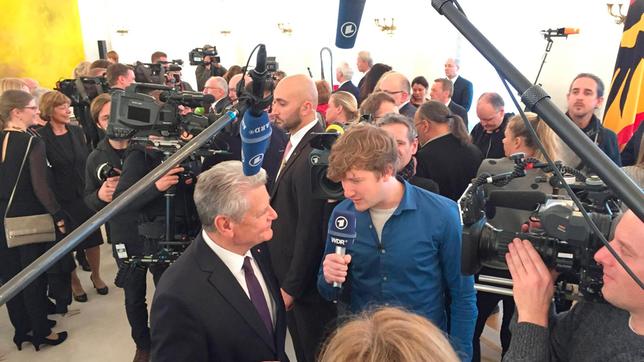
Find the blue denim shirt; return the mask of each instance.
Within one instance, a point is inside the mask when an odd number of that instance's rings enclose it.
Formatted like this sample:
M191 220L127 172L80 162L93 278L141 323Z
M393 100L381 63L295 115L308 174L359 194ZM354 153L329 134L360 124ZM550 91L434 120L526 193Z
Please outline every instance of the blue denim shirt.
M382 240L379 240L369 212L357 212L351 199L342 201L335 209L355 212L357 220L357 237L353 244L347 248L346 253L352 255L347 282L350 286L350 304L352 312L356 313L375 306L384 305L399 306L425 317L448 333L453 346L463 360L470 361L472 353L472 338L477 317L476 296L473 277L461 275L461 225L456 203L445 197L425 191L406 182L403 198L391 217L385 224L382 231ZM339 292L325 281L321 266L318 277L318 290L325 299L334 300ZM449 331L445 301L446 292L451 296ZM335 248L327 237L325 255L334 252Z

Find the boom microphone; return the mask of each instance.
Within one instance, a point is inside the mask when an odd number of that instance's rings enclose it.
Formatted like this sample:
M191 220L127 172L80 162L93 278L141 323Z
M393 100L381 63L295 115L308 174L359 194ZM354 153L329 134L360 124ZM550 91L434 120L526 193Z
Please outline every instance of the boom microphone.
M253 80L252 91L252 100L250 100L250 108L244 114L240 126L240 135L242 143L241 158L244 175L249 176L255 175L260 171L266 151L269 145L272 132L268 115L263 104L265 79L267 75L266 68L266 63L267 59L265 46L261 43L257 54L256 67L249 73Z
M347 49L353 48L357 35L366 0L340 0L339 5L336 39L335 44L338 48Z
M346 248L352 244L356 237L356 217L354 212L346 211L338 211L334 210L331 216L332 223L329 227L328 232L331 242L335 247L335 254L342 256L344 256L346 252ZM333 286L336 288L341 288L342 283L333 282Z
M547 198L545 193L538 191L524 191L502 190L495 190L490 192L489 198L486 204L491 206L502 207L521 210L534 211L538 205L546 202Z
M574 35L579 34L580 31L579 28L569 28L565 27L567 28L561 28L542 30L541 32L546 38L551 37L566 37L569 35Z

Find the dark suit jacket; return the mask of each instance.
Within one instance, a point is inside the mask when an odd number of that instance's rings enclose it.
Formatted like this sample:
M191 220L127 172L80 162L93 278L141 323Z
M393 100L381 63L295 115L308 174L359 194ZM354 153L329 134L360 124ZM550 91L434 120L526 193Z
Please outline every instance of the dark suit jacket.
M319 297L316 286L316 279L324 248L323 212L326 200L314 199L311 195L311 172L309 162L309 154L313 149L308 142L313 138L312 133L324 131L320 125L316 124L303 138L294 150L278 177L270 193L271 199L271 206L278 212L278 218L273 223L273 237L269 244L274 269L281 286L288 293L296 299L309 296L313 298Z
M440 195L447 197L455 201L457 201L465 190L470 182L472 178L476 177L476 173L482 160L482 156L480 150L475 146L471 144L462 144L453 134L449 134L431 141L418 150L416 157L418 162L417 169L417 176L429 178L437 182L439 186Z
M209 169L218 163L230 160L241 160L241 151L242 143L239 134L238 121L236 124L227 126L224 130L216 135L213 142L214 148L229 152L227 153L220 153L203 158L202 171ZM283 153L288 142L288 137L283 130L272 124L272 132L269 144L262 166L267 172L267 187L270 190L275 180L281 161L283 157Z
M285 351L286 313L279 288L271 267L266 243L255 246L251 250L277 307L275 319L274 342L270 338L265 326L251 301L231 272L223 262L208 246L200 233L179 259L166 270L156 289L151 311L151 360L156 362L167 361L256 361L273 360L288 361Z
M463 120L465 127L465 128L467 132L468 123L467 110L466 112L465 108L456 103L452 100L449 104L448 107L453 114L460 116Z
M214 103L215 105L215 114L221 116L223 112L226 107L232 104L232 102L228 96L227 96ZM212 109L210 108L212 105L208 108L208 113L211 113Z
M454 89L452 97L452 101L460 105L468 111L469 111L472 103L473 93L473 86L471 82L463 77L459 76L454 83Z
M352 82L353 81L348 81L338 88L334 93L338 91L345 91L350 93L354 95L356 99L356 101L359 97L359 88L355 86Z
M414 117L417 110L417 107L412 104L410 103L412 102L409 102L399 109L399 113L408 117L412 119L412 122Z

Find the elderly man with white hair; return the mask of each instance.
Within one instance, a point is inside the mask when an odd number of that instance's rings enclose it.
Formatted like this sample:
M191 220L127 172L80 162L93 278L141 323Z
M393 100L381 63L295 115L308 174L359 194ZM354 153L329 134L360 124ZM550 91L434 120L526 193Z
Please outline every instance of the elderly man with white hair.
M353 76L353 70L347 62L342 62L336 69L336 79L340 84L339 88L334 91L345 91L353 94L358 100L359 96L359 89L353 84L351 80Z

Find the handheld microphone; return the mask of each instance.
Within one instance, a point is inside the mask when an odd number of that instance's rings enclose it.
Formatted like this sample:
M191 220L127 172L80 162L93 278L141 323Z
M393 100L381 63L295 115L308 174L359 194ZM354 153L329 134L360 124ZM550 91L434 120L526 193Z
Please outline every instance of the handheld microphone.
M337 28L335 45L339 48L346 49L353 48L357 35L366 0L340 0L339 5Z
M338 211L334 210L331 216L332 223L329 227L328 233L332 243L335 247L335 254L342 256L344 256L346 252L346 248L352 244L356 237L356 217L354 212L346 211ZM336 288L342 288L342 283L333 282L333 286Z
M578 28L572 28L564 27L566 28L561 28L542 30L541 32L546 38L551 37L566 37L569 35L575 35L580 33L580 29Z
M266 47L261 43L257 55L257 60L256 67L249 73L253 80L252 91L252 100L250 100L250 108L243 115L240 125L240 135L242 143L241 158L244 175L249 176L255 175L260 171L266 151L269 145L272 130L267 112L264 111L263 98L265 78L267 76L266 67Z
M488 200L486 204L497 207L504 207L514 209L530 211L534 211L539 204L543 204L547 200L547 196L544 192L538 191L523 191L501 190L495 190L490 192Z
M325 130L325 132L330 133L330 132L339 134L340 135L344 134L345 133L345 129L343 126L343 125L336 123L331 123Z
M203 105L209 103L214 103L215 99L213 95L193 92L174 93L168 92L164 92L159 95L159 99L163 102L173 101L192 107Z

